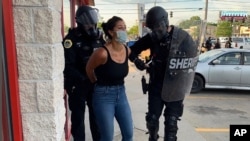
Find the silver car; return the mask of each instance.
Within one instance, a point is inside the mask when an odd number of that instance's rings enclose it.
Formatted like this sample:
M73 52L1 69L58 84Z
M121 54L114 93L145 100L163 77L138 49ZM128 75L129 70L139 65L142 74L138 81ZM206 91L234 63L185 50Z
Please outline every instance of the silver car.
M233 89L250 90L250 50L244 49L227 48L223 48L221 49L216 49L203 53L199 55L199 60L197 65L196 72L191 92L194 93L198 92L205 88L214 88Z

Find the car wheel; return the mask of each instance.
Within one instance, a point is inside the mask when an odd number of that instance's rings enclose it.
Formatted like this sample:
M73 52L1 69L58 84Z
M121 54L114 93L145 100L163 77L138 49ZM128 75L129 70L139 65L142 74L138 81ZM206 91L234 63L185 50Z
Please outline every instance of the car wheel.
M191 92L192 93L196 93L202 90L204 85L204 82L202 78L200 77L202 76L196 75L195 75L192 87Z

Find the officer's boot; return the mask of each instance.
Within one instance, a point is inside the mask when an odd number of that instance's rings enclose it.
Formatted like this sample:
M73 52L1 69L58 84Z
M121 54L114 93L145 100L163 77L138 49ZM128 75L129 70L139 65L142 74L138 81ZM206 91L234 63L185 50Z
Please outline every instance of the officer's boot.
M165 123L164 137L164 141L177 141L177 135L176 137L178 128L177 124L177 120L179 120L179 118L175 116L173 116L167 115L166 119L164 125Z
M147 141L157 141L159 137L159 134L158 136L157 132L151 132L153 131L150 132L149 130L149 140Z
M147 141L157 141L159 137L158 133L159 127L160 126L156 127L151 127L150 129L147 123L147 125L149 136L149 140Z
M158 133L159 129L159 122L156 117L157 116L153 115L147 114L146 118L147 124L146 123L149 135L149 140L147 141L157 141L159 137Z

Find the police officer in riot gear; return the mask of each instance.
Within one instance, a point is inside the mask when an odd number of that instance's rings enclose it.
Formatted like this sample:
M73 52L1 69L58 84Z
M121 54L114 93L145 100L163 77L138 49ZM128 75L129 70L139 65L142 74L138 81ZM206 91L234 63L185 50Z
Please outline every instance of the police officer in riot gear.
M178 129L177 122L183 114L183 102L185 95L190 93L194 76L195 67L197 63L198 49L190 35L182 29L169 24L168 18L168 14L162 7L156 6L151 8L146 15L146 26L151 29L151 33L147 34L137 41L135 43L131 48L131 52L130 59L140 71L145 69L149 72L148 97L148 111L146 114L146 124L149 135L149 141L157 141L159 137L158 133L159 127L159 119L162 112L164 110L163 114L165 119L164 124L165 125L164 132L164 141L177 141L177 131ZM150 59L145 62L138 58L138 56L142 51L150 48ZM150 62L146 65L144 64Z
M102 36L102 32L97 28L98 16L97 10L91 7L87 6L80 6L76 12L76 19L77 27L70 29L68 33L64 38L62 43L63 43L65 55L65 66L64 73L65 83L64 87L69 97L68 99L69 107L71 111L71 124L72 122L71 131L74 141L85 141L85 126L84 122L85 108L86 103L88 105L89 113L90 127L92 135L93 141L98 141L100 137L97 126L94 119L95 119L93 112L92 105L92 98L93 86L87 76L85 71L85 67L88 60L90 56L97 47L103 46L104 42Z

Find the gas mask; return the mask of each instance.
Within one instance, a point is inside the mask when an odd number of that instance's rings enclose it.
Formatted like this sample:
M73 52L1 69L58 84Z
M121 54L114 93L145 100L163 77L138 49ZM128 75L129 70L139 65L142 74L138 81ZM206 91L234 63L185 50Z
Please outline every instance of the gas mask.
M169 36L169 33L167 31L167 27L165 21L161 21L160 23L154 25L152 29L151 28L152 33L151 31L151 36L154 41L159 41L163 40Z
M92 38L97 38L99 36L98 29L94 26L85 30L88 36Z

